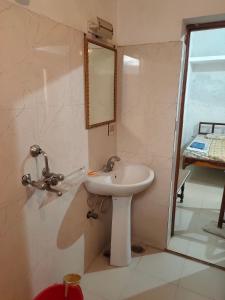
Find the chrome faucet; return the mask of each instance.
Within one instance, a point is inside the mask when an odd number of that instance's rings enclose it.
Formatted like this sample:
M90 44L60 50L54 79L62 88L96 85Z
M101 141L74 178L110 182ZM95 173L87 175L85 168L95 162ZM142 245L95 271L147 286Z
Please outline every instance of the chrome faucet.
M40 179L36 181L32 180L30 174L27 174L23 175L22 180L22 184L25 186L30 185L40 190L45 190L47 191L56 193L58 196L62 196L62 192L52 187L52 186L56 186L59 182L64 180L64 175L50 172L50 171L47 154L41 149L39 145L34 145L30 147L30 153L32 157L36 157L41 154L44 156L45 166L45 167L42 172L43 178Z
M113 156L109 158L106 165L104 166L103 171L106 172L111 172L113 169L114 165L116 161L120 161L120 158L117 156Z

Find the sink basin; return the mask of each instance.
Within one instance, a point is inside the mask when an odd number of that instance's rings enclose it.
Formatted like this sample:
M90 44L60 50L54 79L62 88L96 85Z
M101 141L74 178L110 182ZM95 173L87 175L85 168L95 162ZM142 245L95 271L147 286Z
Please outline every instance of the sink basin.
M126 165L123 165L116 168L111 172L108 173L100 172L95 176L89 176L85 184L87 189L91 193L100 195L119 196L127 196L131 195L136 194L146 189L150 185L154 178L154 174L153 170L148 167L144 165L138 164L130 164Z
M99 172L94 176L88 176L85 185L88 191L91 193L99 195L105 195L112 196L113 204L112 226L111 241L111 249L110 264L116 266L127 266L131 261L131 202L133 195L143 191L150 186L154 178L154 174L153 170L146 166L141 164L123 164L119 163L114 168L114 170L108 173Z

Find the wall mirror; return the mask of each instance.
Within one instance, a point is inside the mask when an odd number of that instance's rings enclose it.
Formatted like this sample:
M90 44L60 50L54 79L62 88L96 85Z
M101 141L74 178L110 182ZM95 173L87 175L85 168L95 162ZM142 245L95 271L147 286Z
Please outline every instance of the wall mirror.
M85 81L85 95L86 117L86 128L90 128L99 126L110 123L115 122L116 118L116 71L117 51L115 48L90 39L85 36L84 43L84 59Z

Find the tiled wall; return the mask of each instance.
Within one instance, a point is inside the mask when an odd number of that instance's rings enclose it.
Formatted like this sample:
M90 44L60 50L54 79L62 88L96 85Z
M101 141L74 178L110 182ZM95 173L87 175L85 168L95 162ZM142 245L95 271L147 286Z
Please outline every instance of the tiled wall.
M119 64L120 68L118 112L117 140L118 154L122 159L133 162L144 163L151 167L155 172L155 179L153 184L147 191L135 196L132 207L132 235L134 240L145 242L157 247L164 248L166 244L169 203L174 135L179 77L180 72L181 42L169 42L163 43L121 47L119 49Z
M83 74L83 34L73 29L32 13L22 8L13 5L4 0L0 0L0 35L1 39L0 54L0 167L1 171L0 192L0 298L6 300L30 300L34 294L54 282L60 282L64 274L70 272L76 272L83 273L84 269L100 251L108 240L110 227L110 212L96 221L86 220L86 214L88 209L86 201L88 196L84 188L76 185L60 198L46 192L26 190L21 184L21 176L29 171L35 179L40 172L42 161L29 157L29 147L33 144L40 144L49 155L50 165L53 171L68 174L72 171L83 166L88 166L88 156L94 161L93 141L88 144L88 133L85 129L84 115ZM93 140L96 132L99 144L108 143L107 128L103 127L101 131L93 129L91 133ZM105 148L101 151L106 158L112 153ZM99 162L95 167L101 167Z
M113 135L108 135L108 126L102 126L95 128L93 128L88 131L89 153L89 166L91 170L98 170L104 166L109 158L110 157L116 154L117 149L116 148L116 137L117 139L115 124L114 126L115 130Z
M7 0L11 2L18 5L36 13L46 16L54 20L63 24L68 25L80 31L87 32L88 26L88 21L97 21L96 17L98 16L114 24L115 24L116 10L116 1L106 0L74 0L70 1L60 0Z

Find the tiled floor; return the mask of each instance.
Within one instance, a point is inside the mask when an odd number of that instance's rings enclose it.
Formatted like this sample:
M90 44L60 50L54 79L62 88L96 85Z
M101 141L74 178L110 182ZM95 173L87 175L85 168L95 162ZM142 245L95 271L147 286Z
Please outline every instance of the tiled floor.
M225 173L221 171L204 168L195 168L192 170L192 174L185 186L185 195L183 204L177 204L175 228L175 235L171 240L168 247L169 249L209 262L220 265L225 267L225 239L219 237L215 235L206 232L201 229L212 221L218 221L219 212L225 180ZM225 228L223 230L225 233Z
M225 300L225 272L208 266L167 253L158 251L150 248L148 252L145 256L133 258L132 262L130 266L121 268L109 266L107 259L101 255L94 262L88 271L83 277L82 282L82 287L84 291L85 300L120 300L124 299L135 300L208 300Z

